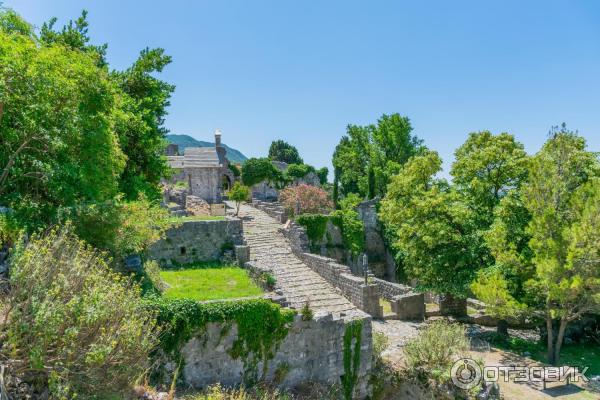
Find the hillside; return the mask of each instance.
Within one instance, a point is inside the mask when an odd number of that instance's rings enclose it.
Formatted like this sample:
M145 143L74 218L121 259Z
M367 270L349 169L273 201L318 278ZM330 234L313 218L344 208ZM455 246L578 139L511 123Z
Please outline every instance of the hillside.
M194 138L188 135L181 135L171 134L166 136L166 139L171 143L178 144L180 153L182 153L186 147L210 147L214 146L214 142L201 141ZM227 151L227 157L231 162L236 163L244 163L247 159L247 157L237 149L233 149L225 144L224 145Z

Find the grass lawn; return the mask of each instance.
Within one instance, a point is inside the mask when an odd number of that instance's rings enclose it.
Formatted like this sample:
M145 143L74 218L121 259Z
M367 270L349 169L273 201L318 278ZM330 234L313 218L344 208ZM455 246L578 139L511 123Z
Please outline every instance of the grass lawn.
M246 270L233 266L222 265L214 263L204 263L183 267L176 270L164 270L160 272L161 279L169 286L164 293L165 297L178 298L190 298L200 301L244 297L261 295L263 292L248 275Z
M585 367L589 367L586 374L588 377L600 375L600 345L590 343L586 344L564 344L561 348L560 360L559 364L563 366L576 366L581 370ZM518 338L511 337L507 340L500 339L498 336L494 335L493 339L489 341L493 346L522 355L525 351L531 354L529 357L537 361L547 363L546 352L546 346L543 344Z

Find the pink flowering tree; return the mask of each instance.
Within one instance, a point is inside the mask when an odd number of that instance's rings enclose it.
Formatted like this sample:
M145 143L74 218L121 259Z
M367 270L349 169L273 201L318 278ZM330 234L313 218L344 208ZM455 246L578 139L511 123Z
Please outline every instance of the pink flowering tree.
M286 188L280 192L279 198L289 215L299 215L309 213L327 213L332 210L333 205L328 193L321 188L305 184L299 184L301 185Z

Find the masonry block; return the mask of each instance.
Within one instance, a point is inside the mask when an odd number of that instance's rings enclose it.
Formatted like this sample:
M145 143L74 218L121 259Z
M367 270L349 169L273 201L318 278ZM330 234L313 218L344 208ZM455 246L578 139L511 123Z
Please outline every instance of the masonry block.
M395 296L394 300L391 301L392 312L396 314L398 319L403 320L411 320L422 321L425 317L425 307L424 294L411 292L406 294Z

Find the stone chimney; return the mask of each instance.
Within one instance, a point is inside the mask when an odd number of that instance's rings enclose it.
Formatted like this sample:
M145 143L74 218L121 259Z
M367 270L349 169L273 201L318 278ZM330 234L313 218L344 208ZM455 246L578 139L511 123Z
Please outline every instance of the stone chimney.
M216 129L214 133L215 137L215 147L217 148L222 147L221 140L221 131L218 129Z

